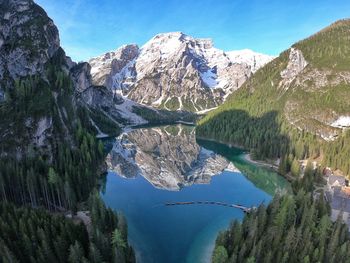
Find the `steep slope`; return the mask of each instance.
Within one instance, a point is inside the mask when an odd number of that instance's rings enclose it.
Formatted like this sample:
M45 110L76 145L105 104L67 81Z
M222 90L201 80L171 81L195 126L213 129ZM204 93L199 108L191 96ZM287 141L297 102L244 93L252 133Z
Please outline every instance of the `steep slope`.
M282 165L288 158L287 171L294 155L297 159L310 158L321 158L324 165L329 165L336 169L340 169L346 174L350 174L350 165L347 157L350 153L348 141L350 136L346 129L349 124L347 120L350 115L350 48L349 44L350 20L342 20L335 23L309 38L297 43L283 53L277 58L262 68L220 107L206 116L200 123L198 130L199 136L206 136L232 143L236 143L252 149L257 158L271 158L282 157Z
M68 79L64 74L68 69L64 52L60 49L58 31L51 20L47 16L45 11L31 1L2 1L0 12L1 25L0 30L0 88L4 94L1 106L1 115L2 123L0 129L0 139L3 156L14 150L17 157L21 156L29 145L40 147L48 143L49 138L53 138L54 129L53 116L54 108L61 117L63 113L57 102L63 98L72 98L67 94L72 88ZM68 129L63 119L57 120L64 130L62 136L66 135L70 138ZM62 82L51 85L60 76Z
M109 73L117 72L122 70L123 74L128 72L129 62L137 53L138 48L134 45L124 47L115 53L107 54L97 63L92 63L93 68L86 62L80 63L74 66L70 71L75 87L78 92L77 97L80 103L84 104L87 108L90 121L95 128L100 138L108 135L115 135L118 131L118 127L123 127L131 125L137 125L149 123L152 124L166 123L178 121L184 121L193 122L195 118L194 114L187 112L172 112L165 110L158 110L146 105L142 105L123 96L114 90L109 88L115 81L115 76ZM95 76L94 83L91 74ZM99 84L97 87L93 84ZM116 55L119 59L115 59Z
M251 66L255 69L269 60L264 56L264 61L254 63L250 65L237 59L234 63L226 53L213 47L211 39L196 39L179 32L157 34L140 49L134 45L127 45L120 48L115 52L110 52L89 61L92 67L92 74L94 85L105 85L110 89L139 103L169 110L187 110L196 112L215 107L222 103L228 94L240 87L252 72ZM256 60L260 60L260 56L255 56Z
M85 89L91 76L77 73L84 72L82 64L77 65L68 58L60 46L58 30L43 9L30 0L2 0L0 4L0 86L2 97L0 103L0 220L4 226L0 232L0 262L64 262L69 258L69 262L133 262L133 252L127 244L127 236L120 224L122 220L111 211L105 208L98 195L92 193L98 185L104 159L103 146L92 133L94 129L89 121L88 109L79 99L80 92ZM74 216L79 208L91 209L90 223L78 218L85 223L91 239L87 239L85 226L72 227L73 232L67 236L63 225L73 225L72 219L64 218L59 224L53 214L67 212ZM33 209L21 210L14 206L29 206ZM57 237L57 242L50 244L52 235ZM34 209L43 207L47 212ZM14 229L5 227L10 224ZM9 201L14 205L6 205ZM12 234L20 229L20 233ZM39 239L40 243L32 243Z
M60 48L59 43L58 30L54 25L52 20L48 18L44 10L30 1L6 1L4 0L0 2L1 6L0 15L0 81L0 90L4 90L5 86L9 84L9 80L44 72L45 65L48 61L55 53Z

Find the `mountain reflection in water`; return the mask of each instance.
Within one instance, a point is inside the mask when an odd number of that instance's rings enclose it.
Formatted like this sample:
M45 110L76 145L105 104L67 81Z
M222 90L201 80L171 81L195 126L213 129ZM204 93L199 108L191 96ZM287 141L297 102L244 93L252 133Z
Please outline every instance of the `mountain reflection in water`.
M233 165L223 157L198 145L195 136L194 127L181 125L167 126L152 128L146 128L134 130L128 133L124 133L117 138L110 153L108 155L107 159L108 169L115 172L119 175L126 178L134 178L141 175L155 187L168 190L179 190L185 186L189 186L193 184L207 184L211 182L211 177L218 174L228 168L235 169Z
M165 206L167 202L212 201L233 204L241 204L247 207L256 206L262 203L268 204L276 190L289 188L287 181L272 171L249 162L244 159L244 150L209 141L196 140L194 127L179 125L157 127L139 128L122 135L112 141L103 141L110 152L107 158L109 169L101 194L106 205L124 214L128 223L129 240L136 252L137 261L143 263L163 262L172 263L184 262L189 263L206 263L210 261L216 238L220 231L227 228L233 219L242 220L243 212L239 209L215 205Z

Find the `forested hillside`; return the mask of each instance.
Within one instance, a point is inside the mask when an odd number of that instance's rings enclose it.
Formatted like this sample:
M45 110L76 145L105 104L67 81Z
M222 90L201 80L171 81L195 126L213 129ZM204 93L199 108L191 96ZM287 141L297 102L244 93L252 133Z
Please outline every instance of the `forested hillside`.
M235 221L227 231L221 233L217 239L216 243L216 247L212 257L213 263L241 262L251 263L256 262L293 262L297 263L302 262L306 263L311 262L348 262L350 254L350 238L347 226L339 219L335 223L331 222L329 215L329 209L322 196L319 200L314 201L311 193L307 193L302 190L298 192L295 196L288 195L282 196L276 195L271 203L267 207L261 206L253 213L246 216L242 223Z
M3 155L0 161L0 186L1 196L3 200L14 202L20 205L29 204L36 206L43 206L51 210L62 209L76 209L77 202L87 199L92 189L96 184L98 179L98 168L103 158L103 145L97 142L93 135L88 132L82 109L73 104L73 87L69 76L62 71L56 60L51 60L48 66L47 82L39 76L32 76L16 81L14 88L8 88L5 102L0 107L1 128L5 137L1 144L1 151ZM36 131L30 126L45 119L49 119L48 123L49 135L40 134L45 141L40 142L40 138L33 141L31 137ZM13 158L16 153L17 158Z
M285 173L289 171L293 161L307 158L317 160L323 165L342 170L345 175L350 174L350 132L335 123L343 116L350 116L350 47L349 42L350 20L342 20L335 23L309 38L297 43L290 49L284 52L277 58L262 68L252 77L236 92L229 97L226 103L210 113L200 121L197 130L197 136L215 139L228 143L236 144L252 150L253 156L259 159L268 159L281 158L282 169Z
M59 45L58 30L45 12L31 0L6 0L0 2L0 35L1 39L0 52L0 94L0 120L0 238L0 262L134 262L133 250L128 246L125 221L106 208L96 192L103 169L104 151L102 143L97 141L89 116L89 112L85 105L79 101L77 87L70 71L74 65ZM76 225L64 214L74 214L82 209L91 211L91 225ZM13 57L21 57L14 63Z
M3 262L68 262L72 263L83 262L99 263L102 262L134 262L133 250L127 244L127 230L124 218L119 217L111 210L106 208L97 193L96 195L91 195L89 202L89 207L92 219L89 232L84 224L80 222L75 223L61 215L53 215L42 209L35 209L27 207L18 208L10 203L0 202L0 261Z

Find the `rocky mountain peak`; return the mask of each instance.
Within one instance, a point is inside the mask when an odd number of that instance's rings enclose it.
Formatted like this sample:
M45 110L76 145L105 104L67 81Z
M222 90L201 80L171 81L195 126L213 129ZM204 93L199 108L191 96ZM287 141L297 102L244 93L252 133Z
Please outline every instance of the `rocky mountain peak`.
M196 39L192 37L181 32L171 32L167 33L162 33L158 34L150 40L142 47L142 51L145 53L150 50L163 48L159 51L163 54L173 53L176 49L182 48L188 45L189 47L193 48L208 49L213 48L213 43L211 39Z
M215 107L219 104L233 91L240 87L252 73L252 65L241 61L234 61L223 51L215 48L211 39L197 39L181 32L159 33L140 48L136 48L130 57L126 59L117 55L129 45L121 47L117 52L107 53L89 61L92 67L93 83L101 85L105 85L110 89L139 103L169 110L188 110L196 112ZM254 65L255 69L264 63L259 62Z
M31 0L2 0L0 3L0 55L1 59L0 64L0 78L5 79L10 78L15 79L19 77L36 74L43 71L44 65L55 53L59 49L60 45L58 30L51 19L47 15L45 11Z

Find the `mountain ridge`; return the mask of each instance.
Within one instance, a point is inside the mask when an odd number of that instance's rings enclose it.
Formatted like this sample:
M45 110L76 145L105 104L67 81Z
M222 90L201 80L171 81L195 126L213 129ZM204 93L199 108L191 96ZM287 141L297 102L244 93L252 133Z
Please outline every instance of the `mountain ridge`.
M92 58L89 62L92 67L92 75L94 83L100 85L105 85L109 88L139 103L158 108L164 108L170 110L181 110L200 111L215 107L222 102L234 90L240 87L243 83L252 73L252 64L241 62L232 62L227 54L223 51L215 48L211 39L197 39L180 32L158 33L140 48L134 45L125 45L115 51L108 52L98 57ZM126 64L120 56L126 48L133 54ZM251 53L250 56L264 57L257 53ZM112 64L124 64L124 69ZM265 57L264 64L273 57Z

